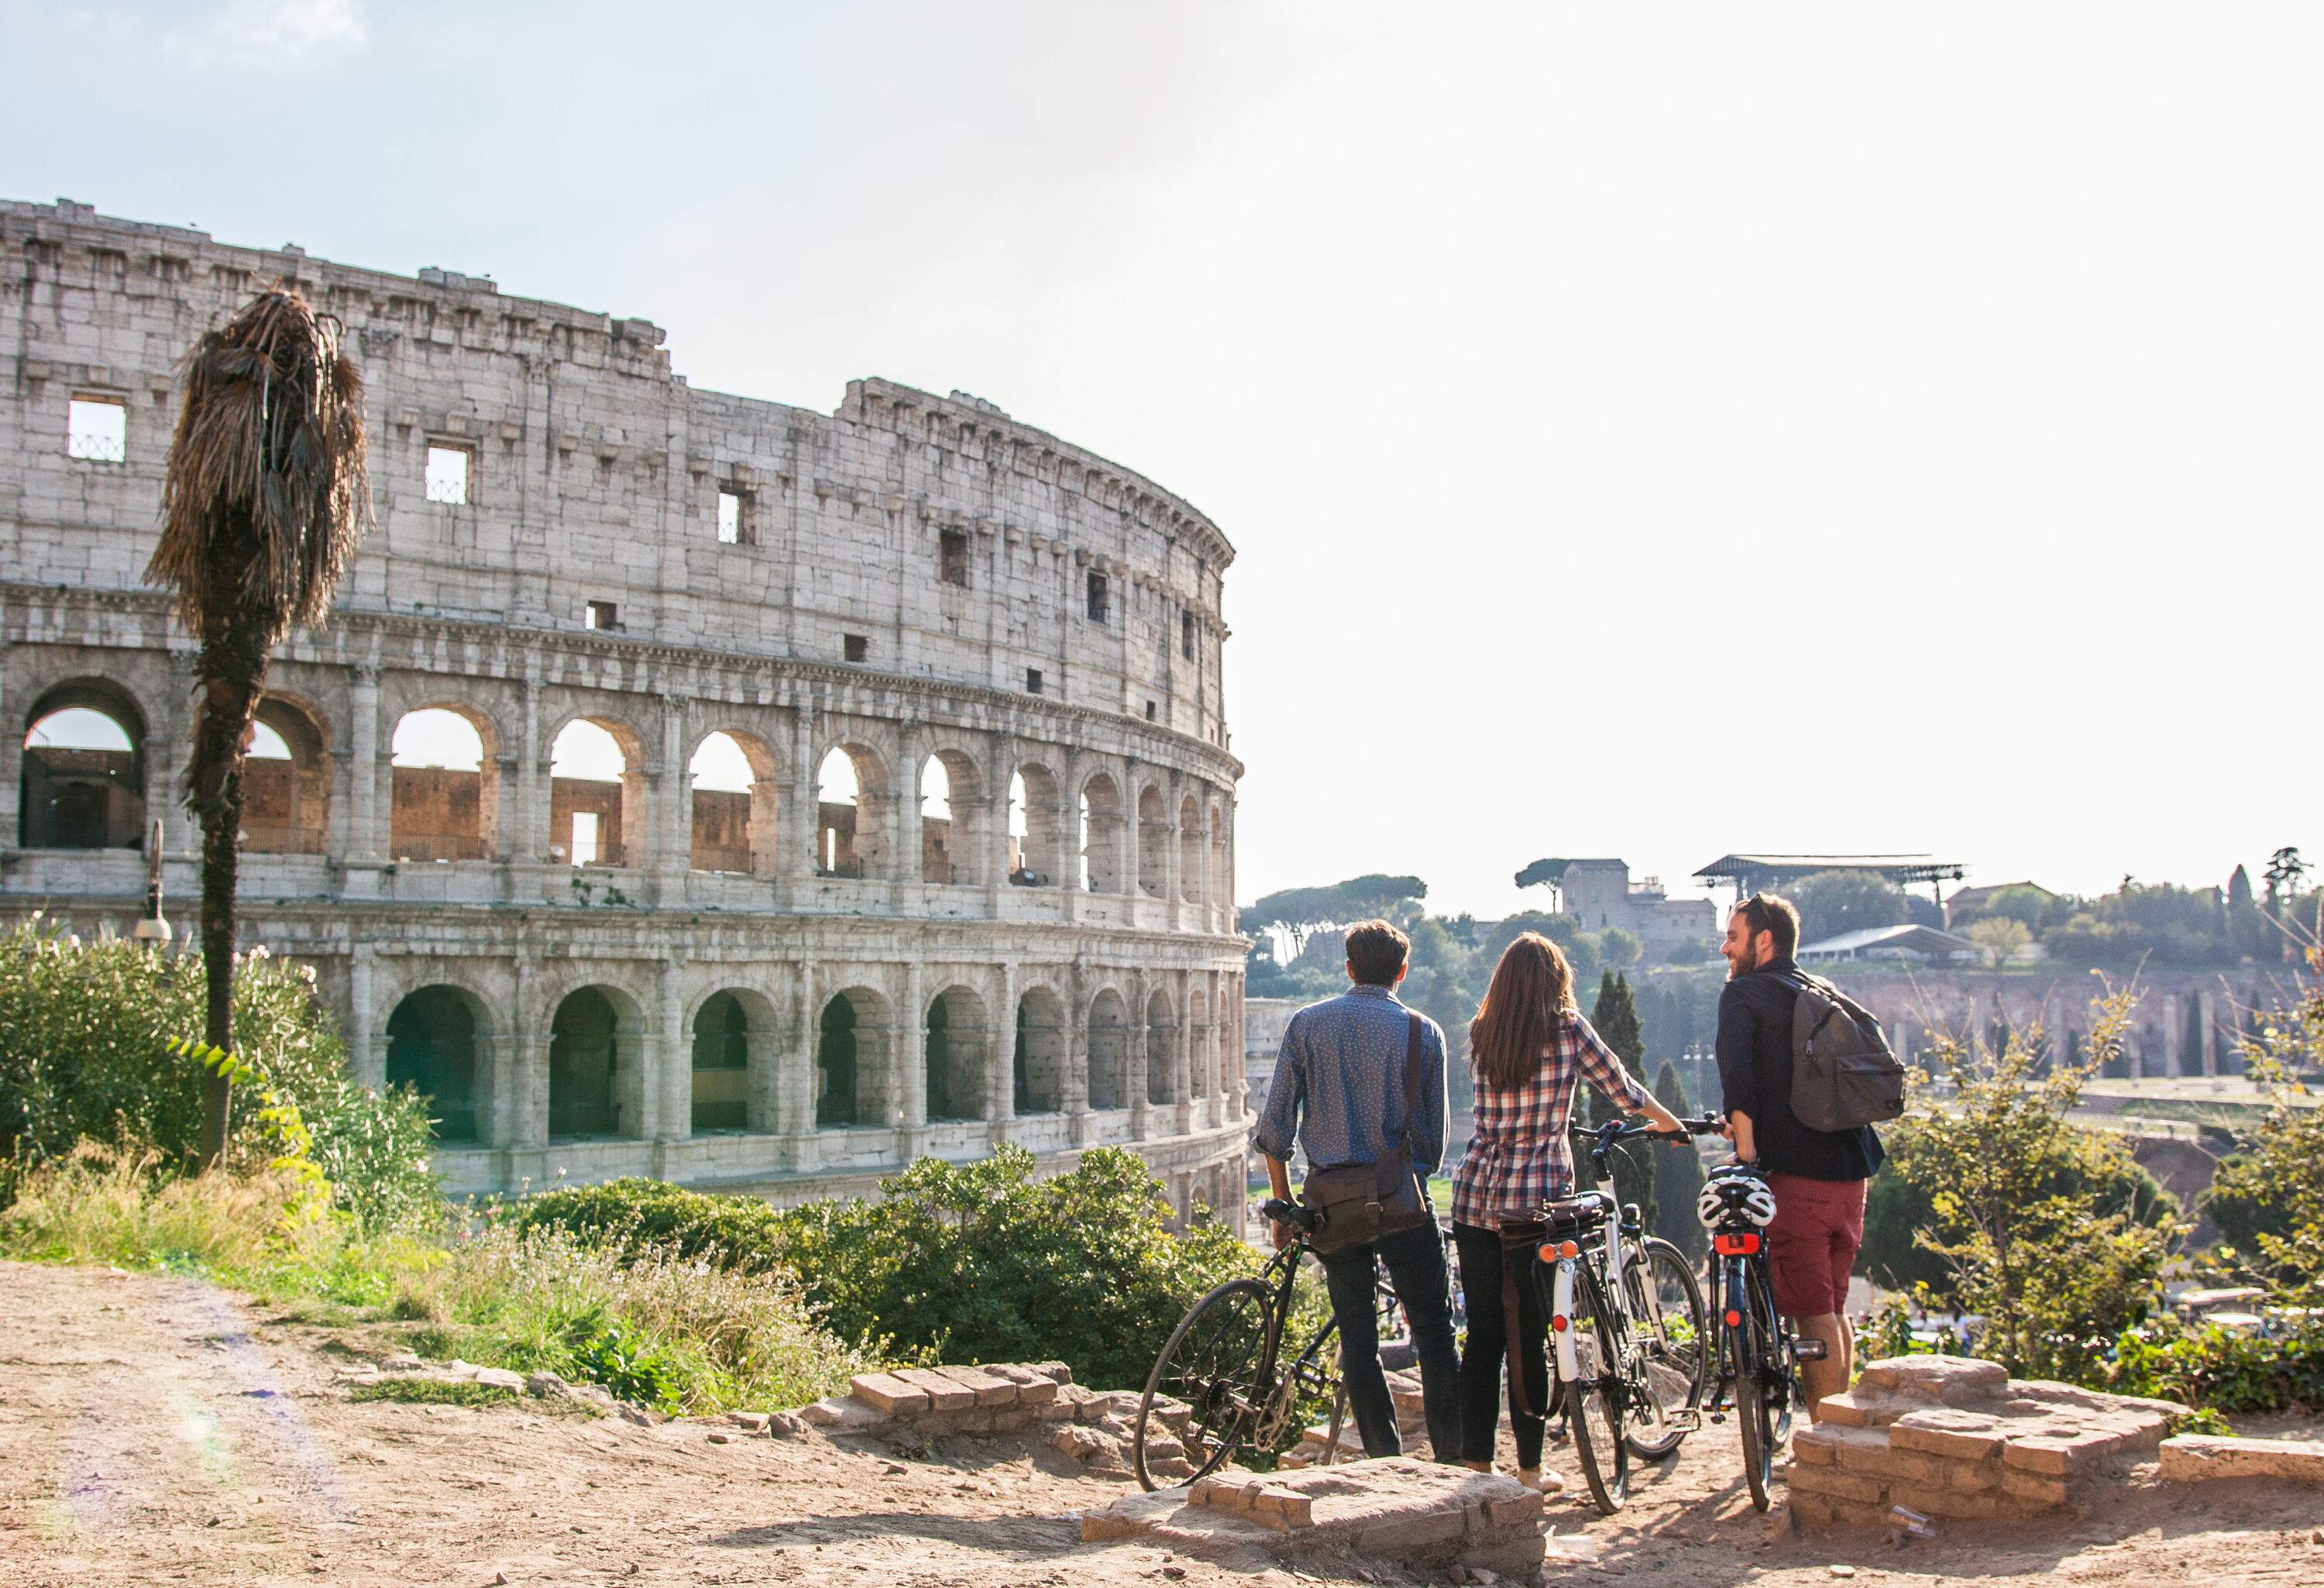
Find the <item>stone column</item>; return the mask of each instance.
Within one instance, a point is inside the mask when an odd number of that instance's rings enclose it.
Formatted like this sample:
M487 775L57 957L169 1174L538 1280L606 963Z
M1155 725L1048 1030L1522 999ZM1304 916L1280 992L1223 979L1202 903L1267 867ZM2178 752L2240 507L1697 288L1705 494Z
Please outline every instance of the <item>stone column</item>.
M789 1146L790 1165L795 1170L809 1173L820 1166L816 1120L816 1061L821 1011L816 1000L816 966L812 959L802 959L798 970L798 1022L795 1033L795 1072L777 1091L785 1106L779 1128Z
M2200 1029L2200 1057L2201 1072L2206 1077L2217 1076L2220 1072L2216 994L2210 989L2203 989L2197 995L2197 1005Z
M890 807L892 812L892 841L895 852L890 863L890 877L902 887L917 889L923 882L923 817L919 785L922 757L908 750L899 752L890 771Z
M2134 1020L2123 1035L2128 1076L2133 1079L2143 1079L2146 1074L2142 1027Z
M1071 1138L1075 1146L1086 1146L1091 1139L1088 1027L1083 1013L1085 980L1085 965L1078 956L1067 969L1065 979L1066 1001L1065 1074L1061 1089L1061 1108L1069 1116Z
M503 789L500 804L508 817L498 837L502 857L523 863L546 863L549 859L549 747L541 743L539 716L540 688L536 679L527 678L520 681L521 722L520 737L510 787Z
M2164 1073L2173 1077L2185 1074L2182 1047L2183 1030L2181 1002L2177 995L2166 993L2163 1002L2164 1066Z
M496 1139L520 1149L539 1149L546 1145L548 1135L547 1092L552 1021L545 1011L537 1028L532 1022L540 980L539 967L530 953L521 954L515 963L516 995L511 1015L507 1049L512 1058L495 1088L494 1113L505 1119L504 1131L496 1130Z
M815 840L817 815L817 768L814 763L815 715L811 706L802 704L795 710L791 754L782 773L777 820L780 854L776 866L779 899L786 904L812 887L816 863Z
M754 1133L782 1134L785 1105L780 1091L783 1078L782 1058L787 1046L780 1031L752 1029L746 1035L749 1067L745 1128Z
M692 810L690 771L684 739L687 697L671 695L662 700L659 768L648 768L649 801L648 817L658 835L652 841L654 868L660 873L663 901L673 905L684 900L687 872L691 869Z
M674 1142L688 1140L691 1135L692 1094L692 1046L683 1024L680 982L681 961L673 956L665 958L658 968L656 988L661 1029L659 1140ZM650 1090L653 1076L648 1075Z
M1000 994L997 1003L992 1040L988 1050L988 1082L986 1093L986 1114L989 1144L996 1148L1009 1139L1010 1123L1014 1119L1014 1050L1016 1037L1016 968L1013 962L1004 962L1000 967Z
M385 854L386 846L379 818L380 749L379 690L380 669L365 663L351 669L348 778L349 811L345 853L350 862L374 863Z
M1185 1136L1193 1131L1194 1101L1194 1047L1195 1033L1191 1000L1194 973L1183 971L1176 973L1178 1011L1178 1039L1172 1086L1173 1101L1176 1106L1176 1134Z
M1151 1134L1148 1091L1149 1045L1148 1006L1150 992L1144 977L1133 977L1130 984L1135 1005L1128 1012L1127 1032L1130 1048L1125 1062L1125 1085L1130 1113L1130 1133L1133 1140L1143 1141Z
M1232 1019L1226 1027L1231 1041L1226 1055L1230 1069L1228 1091L1231 1120L1246 1119L1250 1111L1249 1098L1244 976L1236 973L1224 979L1231 990ZM1447 1053L1448 1067L1458 1060Z
M901 1104L898 1139L898 1157L907 1164L926 1153L927 1138L927 1038L922 960L916 951L906 965L905 990L894 1059L900 1085Z
M350 1074L356 1084L376 1091L384 1090L384 1056L376 1040L381 1021L374 1009L374 948L368 942L355 946L351 959L349 977L349 1020L347 1032L347 1057Z
M783 855L780 816L790 799L780 778L754 779L751 786L751 813L748 826L752 855L751 869L753 876L762 882L774 882L781 873L780 862L788 857ZM687 834L689 866L691 862L691 827Z

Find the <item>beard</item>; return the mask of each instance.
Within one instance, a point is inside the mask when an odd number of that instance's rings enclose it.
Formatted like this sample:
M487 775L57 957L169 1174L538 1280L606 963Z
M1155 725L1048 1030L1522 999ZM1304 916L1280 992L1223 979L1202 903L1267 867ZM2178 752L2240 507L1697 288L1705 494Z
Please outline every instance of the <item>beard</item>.
M1732 980L1757 968L1757 961L1752 945L1747 942L1738 955L1729 958L1729 981Z

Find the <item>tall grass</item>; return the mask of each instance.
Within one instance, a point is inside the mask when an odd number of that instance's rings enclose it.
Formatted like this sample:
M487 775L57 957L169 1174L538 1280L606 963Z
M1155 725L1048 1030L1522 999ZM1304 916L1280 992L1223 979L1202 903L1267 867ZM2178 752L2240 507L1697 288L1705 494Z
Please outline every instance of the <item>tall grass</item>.
M584 1243L561 1230L520 1233L488 1216L474 1227L451 1220L440 1236L365 1236L355 1219L300 1217L307 1192L294 1176L271 1171L183 1176L156 1151L84 1141L65 1156L28 1170L0 1219L0 1256L198 1274L273 1301L319 1304L321 1320L366 1327L432 1353L524 1371L550 1371L669 1412L792 1408L843 1389L850 1376L876 1364L823 1329L788 1273L737 1270L661 1247L624 1253Z

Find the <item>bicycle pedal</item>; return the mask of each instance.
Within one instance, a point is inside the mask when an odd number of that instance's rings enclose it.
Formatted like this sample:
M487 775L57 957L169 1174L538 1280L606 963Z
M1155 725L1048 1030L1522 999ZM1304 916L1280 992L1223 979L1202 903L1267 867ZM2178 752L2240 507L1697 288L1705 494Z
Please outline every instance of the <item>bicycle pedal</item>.
M1794 1354L1798 1361L1822 1361L1828 1357L1828 1343L1819 1339L1804 1339L1794 1342Z
M1727 1419L1727 1414L1723 1411L1711 1413L1709 1420L1715 1425L1723 1425Z

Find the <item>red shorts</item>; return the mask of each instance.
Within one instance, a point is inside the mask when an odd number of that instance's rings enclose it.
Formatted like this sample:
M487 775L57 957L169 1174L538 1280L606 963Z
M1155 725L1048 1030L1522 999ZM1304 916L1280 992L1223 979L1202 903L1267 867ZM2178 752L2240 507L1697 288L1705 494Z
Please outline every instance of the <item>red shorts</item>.
M1868 1181L1822 1181L1789 1174L1771 1173L1766 1177L1776 1202L1776 1213L1766 1232L1777 1311L1786 1317L1800 1318L1843 1313L1854 1260L1861 1242Z

